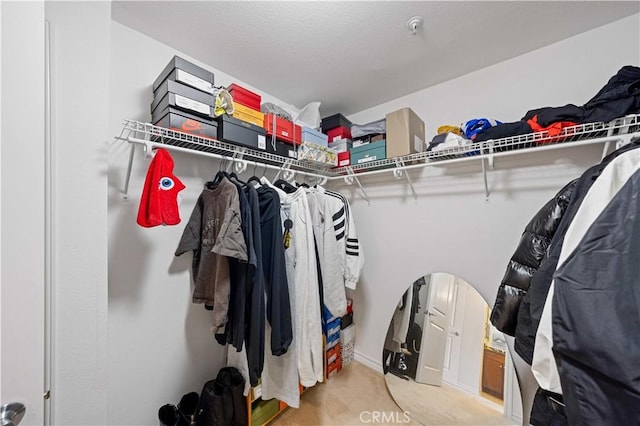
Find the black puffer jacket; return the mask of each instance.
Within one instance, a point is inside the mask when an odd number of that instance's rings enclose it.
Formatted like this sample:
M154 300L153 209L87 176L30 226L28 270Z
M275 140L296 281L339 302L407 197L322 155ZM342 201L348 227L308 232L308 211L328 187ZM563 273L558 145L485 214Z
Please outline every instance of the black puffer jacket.
M569 202L577 179L569 183L558 192L554 198L549 201L541 208L527 225L514 254L509 262L508 266L499 288L491 314L491 322L497 329L510 336L514 336L516 328L518 311L520 303L529 288L530 280L546 254L548 247Z

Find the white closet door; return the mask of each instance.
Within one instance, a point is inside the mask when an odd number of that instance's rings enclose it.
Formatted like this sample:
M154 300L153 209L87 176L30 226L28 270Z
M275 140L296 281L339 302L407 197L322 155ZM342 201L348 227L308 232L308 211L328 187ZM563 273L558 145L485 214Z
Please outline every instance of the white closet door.
M44 424L44 393L45 245L45 144L44 140L45 90L45 27L43 2L0 2L0 47L2 68L0 75L1 106L0 121L1 136L0 153L0 286L1 290L0 341L0 400L1 404L22 403L27 409L21 424L26 425Z

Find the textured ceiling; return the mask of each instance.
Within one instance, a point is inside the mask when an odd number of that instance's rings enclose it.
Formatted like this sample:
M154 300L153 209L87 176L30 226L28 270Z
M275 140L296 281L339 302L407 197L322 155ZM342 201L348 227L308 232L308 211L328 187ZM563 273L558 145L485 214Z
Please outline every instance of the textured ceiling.
M321 101L323 115L339 112L350 114L398 97L471 72L639 12L640 3L603 1L489 2L467 1L447 2L250 2L119 1L112 4L112 16L114 20L143 33L300 108L310 101ZM414 37L406 27L407 20L416 14L424 17L424 26Z

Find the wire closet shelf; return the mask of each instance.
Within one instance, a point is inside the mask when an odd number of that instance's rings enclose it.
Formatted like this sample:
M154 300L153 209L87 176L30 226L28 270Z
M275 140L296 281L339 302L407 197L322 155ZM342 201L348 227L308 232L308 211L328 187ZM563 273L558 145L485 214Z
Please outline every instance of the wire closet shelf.
M288 169L313 175L326 177L330 180L347 176L362 176L373 172L377 173L389 169L410 169L451 162L474 160L490 157L524 153L543 150L568 147L583 144L612 142L620 140L623 136L630 137L640 132L640 113L619 118L607 123L598 122L566 127L558 135L552 135L545 131L446 148L440 150L422 152L401 157L365 162L344 167L332 168L326 165L284 157L260 150L247 148L217 140L172 130L133 120L125 120L122 132L116 139L131 143L144 144L152 148L161 147L187 152L212 154L216 157L248 161L253 164L258 163L277 168ZM268 136L267 143L271 143Z

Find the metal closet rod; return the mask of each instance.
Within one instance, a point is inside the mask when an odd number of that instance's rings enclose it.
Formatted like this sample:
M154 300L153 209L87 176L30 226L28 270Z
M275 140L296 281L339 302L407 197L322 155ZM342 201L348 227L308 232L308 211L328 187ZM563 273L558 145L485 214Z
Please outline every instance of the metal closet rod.
M258 167L274 170L283 171L283 172L288 170L296 174L302 174L306 176L316 178L320 180L330 179L327 176L291 168L284 165L281 166L269 164L237 157L230 156L202 151L196 151L192 149L158 143L129 136L127 139L128 142L147 146L162 148L175 151L204 156L221 160L229 160L233 162L238 162Z

